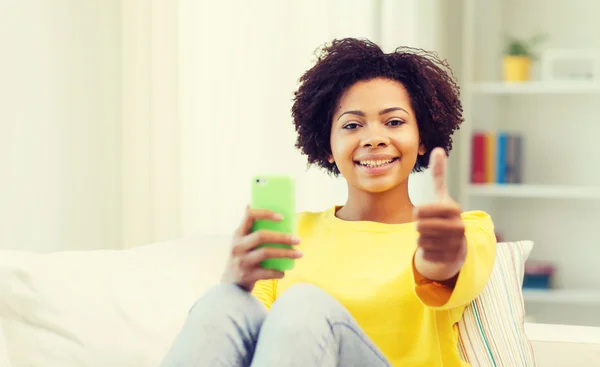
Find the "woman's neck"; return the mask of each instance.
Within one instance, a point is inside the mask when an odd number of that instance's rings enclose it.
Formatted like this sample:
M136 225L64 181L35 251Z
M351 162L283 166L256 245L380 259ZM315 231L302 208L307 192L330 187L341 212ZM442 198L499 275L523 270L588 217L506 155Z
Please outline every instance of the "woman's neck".
M348 198L346 204L336 212L336 216L341 219L349 221L369 221L392 224L398 224L410 222L414 220L413 212L414 206L410 200L408 192L408 183L407 181L393 189L379 193L371 193L363 191L349 185L348 188Z

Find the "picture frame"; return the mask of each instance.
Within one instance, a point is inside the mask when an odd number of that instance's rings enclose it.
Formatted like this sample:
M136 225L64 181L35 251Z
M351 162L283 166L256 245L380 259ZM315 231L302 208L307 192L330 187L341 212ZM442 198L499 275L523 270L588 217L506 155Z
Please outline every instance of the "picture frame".
M600 49L547 49L541 53L541 72L543 80L548 81L575 81L600 82Z

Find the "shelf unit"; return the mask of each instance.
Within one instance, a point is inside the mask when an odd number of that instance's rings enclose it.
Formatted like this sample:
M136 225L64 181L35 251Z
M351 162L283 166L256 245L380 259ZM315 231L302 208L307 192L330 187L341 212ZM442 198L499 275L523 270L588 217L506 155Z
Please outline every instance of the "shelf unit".
M600 143L595 142L600 132L600 82L575 80L571 81L544 81L536 75L540 64L534 63L531 81L516 83L502 81L502 51L506 34L526 39L542 31L549 36L543 47L562 48L597 48L600 43L600 23L591 15L600 13L600 2L592 0L578 0L575 4L553 0L488 0L464 0L462 12L462 65L460 78L465 120L458 137L459 149L457 198L465 210L481 209L491 214L496 228L505 240L532 240L535 244L529 259L551 262L556 266L556 290L524 290L524 301L534 320L539 314L543 322L586 324L600 326L600 315L589 311L589 306L600 305L600 273L596 270L600 257L600 236L596 235L600 224L600 214L597 210L600 198L600 168L596 168L600 159ZM514 132L523 136L523 184L471 184L471 135L480 130Z

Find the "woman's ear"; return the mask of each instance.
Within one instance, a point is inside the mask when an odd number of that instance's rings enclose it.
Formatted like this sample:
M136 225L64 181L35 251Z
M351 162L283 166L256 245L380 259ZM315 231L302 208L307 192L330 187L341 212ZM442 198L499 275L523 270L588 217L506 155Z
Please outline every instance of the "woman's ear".
M328 162L332 164L334 163L334 159L332 155L330 155L328 159Z
M421 143L419 146L418 155L422 156L423 155L425 154L427 150L426 149L424 145L424 144Z

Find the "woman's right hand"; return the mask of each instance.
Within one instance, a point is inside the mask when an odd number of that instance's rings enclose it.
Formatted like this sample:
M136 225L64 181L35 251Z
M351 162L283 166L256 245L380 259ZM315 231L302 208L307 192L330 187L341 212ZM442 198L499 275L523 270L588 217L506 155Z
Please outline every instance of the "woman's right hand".
M253 223L257 220L266 220L279 221L283 219L281 215L268 210L247 208L245 215L239 228L235 231L229 260L223 276L222 282L235 283L246 290L251 292L257 280L270 279L281 279L285 273L275 270L261 268L261 261L272 258L289 258L296 259L301 257L302 253L295 249L263 247L256 248L264 243L274 243L288 245L296 245L300 243L300 239L295 236L278 232L263 230L250 233Z

